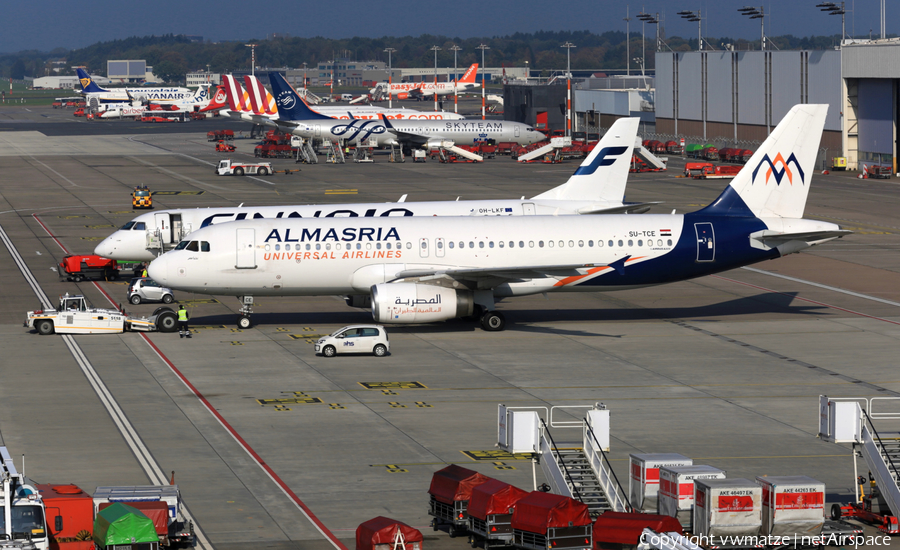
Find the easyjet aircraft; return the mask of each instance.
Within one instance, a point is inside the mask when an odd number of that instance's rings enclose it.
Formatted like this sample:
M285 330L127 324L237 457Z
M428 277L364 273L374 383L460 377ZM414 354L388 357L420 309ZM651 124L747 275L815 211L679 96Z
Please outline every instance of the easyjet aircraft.
M238 326L248 329L254 296L346 295L350 305L370 308L377 323L426 323L479 315L484 330L503 330L506 321L495 305L500 299L551 292L584 292L639 288L695 278L777 258L849 234L837 225L803 216L828 105L796 105L790 111L719 197L703 209L685 215L529 216L457 218L447 217L308 218L243 220L201 228L149 265L149 275L160 284L182 291L239 297L244 305Z
M424 80L416 83L393 83L383 82L378 84L369 91L372 95L380 90L384 93L394 95L400 100L409 99L422 99L434 96L449 95L455 93L460 94L470 92L481 87L476 81L478 64L474 62L466 71L459 81L431 83Z

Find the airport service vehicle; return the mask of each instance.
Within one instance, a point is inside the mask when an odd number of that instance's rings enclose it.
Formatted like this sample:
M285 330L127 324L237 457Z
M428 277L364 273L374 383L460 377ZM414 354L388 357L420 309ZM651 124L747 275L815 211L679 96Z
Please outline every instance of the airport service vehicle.
M400 100L411 99L423 99L429 97L471 92L481 87L476 81L478 63L473 63L458 81L435 83L422 82L412 83L398 83L380 82L368 92L373 95L378 93L394 95Z
M251 175L259 175L264 176L272 173L272 167L271 163L246 163L236 162L229 159L220 161L216 169L216 175L229 175L242 176L246 174Z
M95 253L121 260L149 261L173 247L192 231L211 225L250 218L315 218L350 217L367 218L409 216L492 216L609 214L624 212L638 213L647 211L653 203L623 203L630 163L639 121L635 117L616 121L600 142L567 182L529 199L405 202L405 195L396 203L380 203L220 208L167 210L143 214L130 221L96 246Z
M389 351L390 346L387 333L383 327L376 325L351 325L338 330L330 335L320 338L315 345L315 351L326 357L332 357L337 354L370 353L378 357L384 357ZM249 317L246 321L246 328L250 328Z
M245 307L254 296L344 295L361 297L353 303L370 308L376 323L429 323L477 315L484 330L495 331L505 328L504 316L496 310L496 302L505 298L554 292L588 292L638 288L691 279L783 256L850 234L834 223L802 218L828 105L797 105L789 112L748 163L713 203L689 214L519 217L496 216L459 219L438 217L316 218L247 219L198 229L174 249L151 262L147 273L155 280L174 289L205 294L240 296ZM251 313L242 308L242 317Z
M116 260L106 258L96 255L65 255L59 265L59 277L65 277L69 281L80 282L85 279L94 278L101 278L107 280L114 280L118 279L120 269Z
M686 163L684 172L685 176L697 179L727 179L734 178L741 170L741 166L715 166L711 163L690 163Z
M149 278L140 277L132 279L127 290L127 299L131 304L136 305L146 301L155 301L170 304L174 302L174 296L172 290L162 286Z
M497 142L512 141L524 145L544 140L544 135L524 123L498 120L477 121L397 120L391 121L385 117L379 120L336 120L311 110L294 91L280 73L271 72L270 80L279 116L273 123L305 138L340 141L350 145L374 147L390 146L425 147L450 141L456 144L472 144L493 140Z
M144 111L141 115L141 122L156 123L183 122L190 122L192 119L189 112L185 111Z
M254 75L245 75L243 87L236 77L223 74L222 79L225 99L228 103L228 115L236 119L259 124L272 125L279 115L274 98ZM297 98L315 113L338 119L359 119L370 120L384 117L394 120L460 120L465 118L457 113L442 111L432 111L426 112L403 108L392 109L369 105L317 106L311 109L304 99L294 92Z
M177 485L131 486L97 487L93 495L94 516L112 503L121 503L137 508L153 519L162 546L194 546L195 536L193 523L185 519L182 509L181 495Z
M223 140L219 140L216 145L216 152L233 152L236 150L235 146L227 143Z
M174 332L177 328L177 315L171 308L163 307L157 309L150 318L137 318L115 309L105 309L89 307L84 295L71 295L67 294L61 296L57 309L36 310L27 312L24 326L35 329L40 335L61 334L112 334L130 331L149 331Z
M45 508L41 494L33 483L17 470L7 448L0 445L0 507L0 541L12 541L12 544L22 543L22 548L35 548L39 550L49 550L49 545L45 517Z
M78 117L84 117L86 116L85 109L84 107L79 107L73 112L73 116Z
M133 209L143 208L151 209L153 208L152 201L152 194L146 185L142 185L134 188L132 195L132 201Z

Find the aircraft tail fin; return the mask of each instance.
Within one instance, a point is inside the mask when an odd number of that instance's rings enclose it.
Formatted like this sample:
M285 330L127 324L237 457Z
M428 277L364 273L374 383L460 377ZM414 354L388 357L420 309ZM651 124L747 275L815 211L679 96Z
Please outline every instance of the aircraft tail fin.
M624 196L640 119L636 118L621 118L614 123L567 182L532 198L535 199L572 200L599 200L622 203Z
M237 78L231 75L222 75L222 84L225 90L229 110L240 113L250 111L245 100L244 90Z
M259 115L273 115L277 113L274 103L274 97L268 92L263 84L254 75L245 75L244 79L248 95L251 108L254 114Z
M86 73L83 69L77 67L76 72L84 93L99 93L106 92L109 91L100 87L92 80L90 75Z
M785 116L720 196L702 211L708 214L765 217L802 218L827 113L828 105L800 104L794 106Z
M461 78L460 82L470 83L474 83L476 80L477 71L479 64L475 63L468 68Z
M216 87L216 91L212 96L208 105L199 110L201 112L213 111L229 107L228 106L228 98L225 90L225 86L220 85Z
M326 116L312 110L290 85L280 73L274 72L269 73L275 102L279 116L283 120L293 121L300 120L316 120L327 119L331 120L331 117Z

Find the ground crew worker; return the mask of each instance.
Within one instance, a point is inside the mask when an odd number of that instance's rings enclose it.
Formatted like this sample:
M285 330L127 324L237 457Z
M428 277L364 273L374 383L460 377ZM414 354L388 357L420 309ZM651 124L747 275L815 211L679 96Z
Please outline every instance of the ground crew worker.
M148 272L146 267L145 265L142 269L141 273L141 277L145 278L148 277ZM183 309L183 306L182 307Z
M186 334L187 338L191 338L190 330L188 325L189 315L184 305L180 305L178 312L178 318L179 330L180 338L184 338Z

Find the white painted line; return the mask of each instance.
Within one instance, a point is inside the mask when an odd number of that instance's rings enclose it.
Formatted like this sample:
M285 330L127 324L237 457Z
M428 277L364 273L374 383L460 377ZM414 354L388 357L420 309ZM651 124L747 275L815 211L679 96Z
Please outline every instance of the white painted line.
M816 287L860 298L890 305L900 307L900 303L851 291L805 280L749 267L743 267L741 268L756 273L762 274Z

